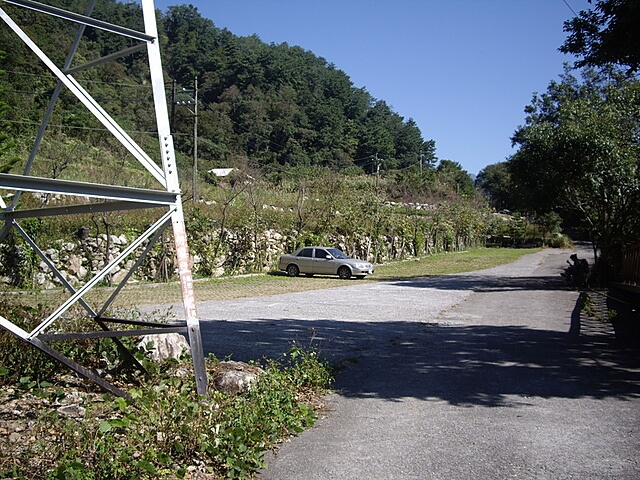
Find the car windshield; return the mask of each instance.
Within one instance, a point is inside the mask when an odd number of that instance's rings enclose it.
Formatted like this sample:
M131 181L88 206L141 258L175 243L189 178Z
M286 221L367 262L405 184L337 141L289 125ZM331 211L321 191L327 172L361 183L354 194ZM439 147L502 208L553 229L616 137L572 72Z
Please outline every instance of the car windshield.
M338 249L330 248L326 250L335 258L338 259L346 259L350 258L350 257Z

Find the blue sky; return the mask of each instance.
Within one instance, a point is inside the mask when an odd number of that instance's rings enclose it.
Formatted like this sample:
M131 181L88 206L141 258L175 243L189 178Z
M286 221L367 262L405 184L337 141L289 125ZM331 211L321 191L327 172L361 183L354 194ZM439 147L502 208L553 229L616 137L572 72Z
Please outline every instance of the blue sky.
M487 165L503 161L514 152L510 139L516 128L524 122L524 107L529 104L534 92L545 92L550 81L558 79L563 70L563 63L574 59L557 51L566 38L562 23L574 16L571 9L576 12L590 8L588 0L193 0L189 2L170 0L156 0L156 8L165 11L167 6L185 3L195 5L202 16L240 36L256 34L266 43L297 45L324 58L349 75L356 88L365 87L372 96L385 101L402 117L415 119L425 140L435 140L437 158L458 161L470 174L476 174Z

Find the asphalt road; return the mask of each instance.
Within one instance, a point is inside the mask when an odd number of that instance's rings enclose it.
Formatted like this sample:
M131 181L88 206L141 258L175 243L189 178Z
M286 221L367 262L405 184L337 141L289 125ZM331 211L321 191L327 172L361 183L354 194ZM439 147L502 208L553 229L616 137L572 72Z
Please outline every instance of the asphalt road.
M340 288L249 299L201 303L199 309L205 352L241 360L280 355L295 341L300 345L315 344L326 358L343 366L336 379L336 392L328 397L328 409L314 428L300 434L268 457L268 466L261 474L261 479L581 479L640 479L640 363L638 353L618 348L608 325L576 316L578 292L564 287L559 275L570 251L549 250L526 256L513 264L467 274L368 284L350 281Z

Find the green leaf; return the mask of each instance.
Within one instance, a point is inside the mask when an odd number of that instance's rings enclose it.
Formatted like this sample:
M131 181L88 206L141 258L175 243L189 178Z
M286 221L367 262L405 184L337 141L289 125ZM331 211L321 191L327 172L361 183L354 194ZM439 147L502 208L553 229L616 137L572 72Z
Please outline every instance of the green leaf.
M129 395L130 395L132 399L137 399L141 398L143 394L141 390L137 389L132 389L129 391Z
M110 422L108 421L104 421L100 423L99 427L99 431L100 433L104 433L108 432L112 430L112 426Z
M122 411L125 411L127 407L127 402L124 398L120 397L119 397L115 399L116 406Z
M154 474L156 473L156 469L154 465L148 461L144 460L143 460L136 462L136 467L149 473Z

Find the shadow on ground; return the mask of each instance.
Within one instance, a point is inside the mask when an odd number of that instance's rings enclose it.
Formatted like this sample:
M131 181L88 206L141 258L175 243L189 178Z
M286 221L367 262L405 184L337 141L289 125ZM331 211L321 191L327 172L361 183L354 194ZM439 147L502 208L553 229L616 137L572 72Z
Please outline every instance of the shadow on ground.
M510 291L533 290L545 291L546 290L570 290L575 288L567 286L558 273L558 279L547 276L498 277L491 275L450 275L418 278L413 280L404 280L389 282L390 285L419 288L433 288L441 290L465 290L475 292L491 292Z
M250 360L264 357L278 357L294 343L303 347L311 344L319 349L322 356L338 367L335 387L342 396L362 398L381 398L396 402L409 398L444 401L457 405L507 406L527 404L528 397L605 398L631 399L640 397L640 364L636 351L620 349L603 324L593 323L586 326L575 308L570 332L545 331L521 327L479 326L441 323L423 324L413 322L350 322L321 319L312 321L291 319L239 321L210 321L201 323L205 351L215 353L223 351L235 360Z

